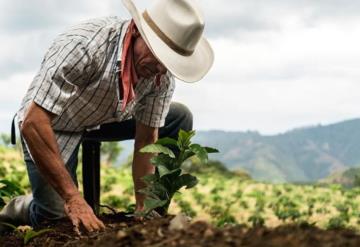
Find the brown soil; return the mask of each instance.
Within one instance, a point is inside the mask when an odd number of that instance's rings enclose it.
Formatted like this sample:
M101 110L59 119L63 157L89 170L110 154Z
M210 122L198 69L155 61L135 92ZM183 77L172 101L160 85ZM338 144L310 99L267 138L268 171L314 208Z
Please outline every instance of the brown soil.
M37 237L33 239L27 246L139 246L143 247L148 246L205 246L209 247L218 246L255 246L259 247L282 246L309 246L313 247L320 246L324 246L328 247L335 246L360 246L360 235L350 230L324 230L311 226L307 226L285 225L272 229L262 227L249 229L243 226L236 226L220 228L216 228L205 222L194 222L186 230L170 231L168 228L171 217L149 220L141 222L136 221L120 213L115 215L105 215L101 217L107 227L106 231L87 235L79 237L73 232L70 222L66 221L59 222L54 225L49 225L53 230ZM0 237L0 246L13 247L23 246L23 240L12 232Z

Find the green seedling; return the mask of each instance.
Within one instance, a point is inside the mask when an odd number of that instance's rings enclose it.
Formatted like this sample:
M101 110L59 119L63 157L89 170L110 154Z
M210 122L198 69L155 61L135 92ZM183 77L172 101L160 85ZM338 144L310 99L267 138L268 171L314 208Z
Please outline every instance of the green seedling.
M301 217L301 213L298 208L298 205L289 198L290 197L284 196L280 196L274 204L273 207L274 212L277 217L284 222L288 219L290 219L293 221L295 221Z
M15 183L8 180L3 179L1 180L0 181L0 210L6 204L5 202L5 198L11 198L18 195L24 194L24 191Z
M197 212L194 210L189 202L181 200L177 201L178 206L181 208L181 212L185 214L185 215L190 217L193 218L197 216Z
M143 177L143 181L146 183L147 187L138 191L147 196L144 202L144 211L140 214L145 215L149 214L152 210L156 210L161 215L166 215L173 196L183 187L189 189L193 187L198 183L198 179L196 177L189 174L184 174L182 168L184 161L196 155L203 163L207 163L208 159L208 153L214 153L219 151L209 147L204 147L198 144L191 143L191 138L195 135L195 131L186 132L180 129L177 140L168 137L160 139L154 144L148 145L140 150L140 152L158 154L151 159L151 163L155 166L155 173Z
M234 201L229 201L225 203L225 207L223 208L219 207L219 209L223 209L214 217L216 222L214 222L217 227L222 227L226 225L234 225L238 224L238 223L235 217L230 213L230 209L231 207L234 203Z
M264 226L265 224L265 219L260 212L255 212L254 214L248 217L248 222L250 222L252 226L253 227L257 227Z
M340 216L335 216L330 218L326 226L327 229L330 230L344 229L345 228L348 221L348 219L343 217L342 215L338 215Z
M38 231L33 230L32 228L28 228L24 231L21 231L20 229L13 225L8 223L2 222L0 222L0 224L2 224L8 227L13 229L18 237L23 239L23 241L24 245L28 244L32 239L45 233L51 231L53 231L53 229L42 229Z

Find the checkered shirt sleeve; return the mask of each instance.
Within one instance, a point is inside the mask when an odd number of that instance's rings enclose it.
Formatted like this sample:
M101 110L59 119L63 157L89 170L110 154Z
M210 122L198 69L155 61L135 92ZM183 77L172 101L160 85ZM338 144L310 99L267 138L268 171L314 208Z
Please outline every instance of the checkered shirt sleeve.
M63 111L64 107L68 101L75 93L78 88L90 79L89 76L92 72L90 49L87 48L82 40L70 39L60 39L55 41L46 54L43 61L39 72L36 78L41 81L37 81L38 87L34 97L34 102L51 112L59 116Z
M155 80L150 83L150 89L148 93L136 104L134 111L134 116L135 120L140 122L147 126L154 127L158 128L164 126L166 117L168 113L170 106L172 96L174 92L175 86L175 81L173 76L169 72L161 77L161 81L160 85L156 85Z

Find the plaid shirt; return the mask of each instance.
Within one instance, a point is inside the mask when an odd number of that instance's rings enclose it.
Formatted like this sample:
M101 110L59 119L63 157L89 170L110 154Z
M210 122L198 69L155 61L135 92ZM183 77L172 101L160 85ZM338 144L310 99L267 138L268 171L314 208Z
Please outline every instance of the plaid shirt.
M135 89L135 99L128 104L125 110L121 111L122 102L119 92L119 73L122 45L129 21L124 21L116 17L108 17L89 20L71 28L57 37L45 55L39 71L33 80L24 98L17 114L19 125L23 120L27 109L32 101L57 116L52 120L52 124L64 163L67 161L79 143L85 130L96 129L102 124L116 121L120 122L134 117L136 121L152 127L162 127L165 122L165 118L169 110L171 98L173 94L175 86L174 78L169 72L161 78L160 86L157 86L154 79L139 79Z

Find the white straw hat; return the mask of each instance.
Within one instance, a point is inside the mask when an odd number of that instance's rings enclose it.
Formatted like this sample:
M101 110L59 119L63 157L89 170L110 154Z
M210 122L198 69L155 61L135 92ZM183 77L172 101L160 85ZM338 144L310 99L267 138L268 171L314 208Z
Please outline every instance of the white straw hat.
M212 66L214 58L213 50L207 40L202 36L204 28L204 22L200 11L195 0L156 0L152 6L141 14L136 7L132 0L121 0L130 13L141 35L153 53L172 74L179 79L188 82L195 82L203 78Z

